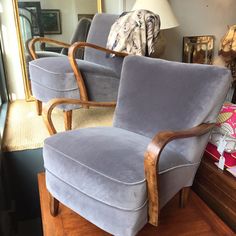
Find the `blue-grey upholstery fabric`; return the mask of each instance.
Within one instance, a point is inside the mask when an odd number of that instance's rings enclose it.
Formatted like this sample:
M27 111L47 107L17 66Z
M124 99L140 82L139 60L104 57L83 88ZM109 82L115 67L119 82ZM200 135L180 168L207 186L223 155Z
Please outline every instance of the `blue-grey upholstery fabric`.
M37 51L37 54L38 58L51 57L61 57L66 56L60 53L48 51ZM30 59L29 62L31 61Z
M64 56L59 58L48 58L38 59L30 62L30 74L35 75L31 77L31 85L33 94L37 98L41 98L41 101L46 102L51 99L60 97L71 98L80 98L80 95L76 79L75 79L73 71L69 62L68 58ZM114 73L111 69L98 64L92 63L82 60L77 59L78 67L81 71L88 91L89 100L94 101L116 101L117 99L118 89L120 80L119 76ZM67 110L78 108L79 106L66 105L66 106L63 105L59 107L65 110Z
M86 41L89 30L91 23L92 20L84 17L80 19L77 25L76 29L71 38L70 43L71 44L72 44L79 41L80 42L84 42ZM82 49L78 49L75 55L76 58L79 59L83 59L84 55L84 50ZM68 48L63 48L61 52L62 54L67 55L68 55Z
M47 103L50 99L63 97L68 98L80 98L79 90L77 84L74 74L68 59L65 55L61 57L45 57L34 60L29 63L29 69L31 82L31 86L33 95L36 99ZM86 47L85 52L85 60L77 60L78 66L84 79L88 94L89 101L116 101L117 97L123 58L115 58L113 59L106 56L106 53L102 52L98 52L98 50L90 50ZM109 34L110 27L114 22L117 16L106 14L96 14L93 20L89 32L88 41L100 46L106 46L107 35ZM62 105L58 107L65 110L80 108L80 105Z
M90 128L77 130L59 134L45 140L43 152L44 158L44 163L47 173L47 186L49 190L55 197L59 194L54 186L54 180L63 181L81 195L85 195L91 202L98 202L102 206L110 208L115 212L128 212L128 215L122 213L123 216L122 221L131 222L126 224L126 230L130 228L135 231L139 230L140 225L144 226L147 221L147 202L146 183L144 175L144 153L151 139L141 135L126 130L113 127L99 127L97 128ZM170 169L172 172L185 169L193 171L197 168L179 154L168 149L165 149L160 160L159 171L160 175L166 175ZM142 215L142 220L139 225L134 227L133 217L129 219L130 215L134 215L136 220L138 211L145 212L145 216ZM176 188L180 189L173 179L174 186L169 185L169 192ZM120 235L131 235L123 232L121 227L121 234L111 229L113 234ZM160 203L162 207L165 203L168 195ZM183 177L184 184L188 184L189 180ZM68 198L64 204L70 205ZM97 147L104 147L98 151L96 151ZM65 191L66 194L65 199L68 197L68 191ZM102 226L103 230L107 230L106 226ZM87 218L83 211L82 215ZM78 209L77 213L82 213ZM107 222L108 219L102 219Z
M96 44L105 48L106 48L107 39L112 25L118 17L118 15L108 14L105 13L101 14L97 14L95 15L91 25L89 33L88 32L87 42L91 43ZM87 47L85 50L84 55L84 59L87 61L93 62L111 68L118 74L120 74L122 66L123 61L122 57L111 57L103 52Z
M215 122L220 109L228 91L230 86L231 75L229 70L225 68L209 65L181 63L149 58L136 57L134 58L130 56L126 61L126 65L122 73L122 77L117 107L115 115L114 126L129 130L143 135L147 137L152 137L158 132L162 130L181 130L193 127L202 123ZM193 163L198 161L199 157L205 146L208 135L204 137L179 140L168 144L172 150L178 149L187 159ZM143 68L139 70L136 68Z
M44 161L46 172L46 182L49 192L60 201L99 227L114 235L133 236L148 222L146 183L144 172L144 154L154 134L161 130L172 129L177 130L189 128L205 122L211 122L215 120L229 88L231 80L230 72L226 69L213 66L180 63L135 56L128 56L124 62L118 96L118 102L115 114L113 127L101 127L81 129L57 134L45 140L43 151ZM191 138L172 142L166 146L161 155L158 168L159 180L159 199L161 208L183 187L191 186L202 156L203 151L206 144L208 135L197 138Z

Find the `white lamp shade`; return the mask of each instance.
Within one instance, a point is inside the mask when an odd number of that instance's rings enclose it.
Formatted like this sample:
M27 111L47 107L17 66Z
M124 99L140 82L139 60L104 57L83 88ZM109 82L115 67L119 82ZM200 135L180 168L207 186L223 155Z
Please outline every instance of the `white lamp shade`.
M161 29L166 29L176 27L179 25L177 20L172 10L168 1L169 0L136 0L136 1L132 9L133 10L138 10L143 9L148 10L154 13L159 15L161 23Z

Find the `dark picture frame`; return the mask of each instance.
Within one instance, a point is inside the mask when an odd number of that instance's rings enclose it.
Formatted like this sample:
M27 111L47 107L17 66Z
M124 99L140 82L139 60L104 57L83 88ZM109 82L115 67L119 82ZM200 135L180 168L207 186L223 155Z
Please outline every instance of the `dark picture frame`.
M41 6L40 2L18 2L19 15L22 16L23 12L21 11L26 11L30 13L30 19L29 19L32 29L32 36L37 36L44 37L43 24L42 26L41 15Z
M215 38L213 35L203 35L201 36L189 36L183 37L183 44L182 61L186 63L210 64L213 64L214 44Z
M62 34L61 23L60 10L58 9L42 9L41 12L43 28L44 28L44 34Z
M78 21L83 18L88 18L92 20L94 16L94 14L78 14L77 17L78 17Z

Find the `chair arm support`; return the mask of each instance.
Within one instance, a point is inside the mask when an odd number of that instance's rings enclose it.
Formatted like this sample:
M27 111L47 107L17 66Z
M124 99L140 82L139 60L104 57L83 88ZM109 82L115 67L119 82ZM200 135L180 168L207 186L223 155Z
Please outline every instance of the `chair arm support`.
M144 164L145 174L147 182L148 193L149 203L149 223L156 226L158 225L159 211L160 208L159 205L158 190L159 192L158 179L158 164L160 156L165 146L170 142L175 139L179 139L197 136L200 136L209 132L213 128L215 124L211 123L208 124L204 123L194 127L186 130L180 131L165 131L157 133L152 140L150 144L149 144L145 153Z
M36 38L33 38L33 39L29 41L29 51L31 56L34 60L38 58L36 53L35 50L35 43L38 42L43 43L41 42L46 42L52 44L54 44L65 47L66 48L68 48L72 45L63 42L51 39L49 38L40 37Z
M51 136L52 135L57 133L57 132L54 125L53 126L52 117L52 112L56 106L63 104L79 104L87 106L98 107L114 107L116 106L116 102L99 102L87 101L83 101L78 99L62 98L56 98L51 100L46 104L46 105L43 110L43 118L48 130Z
M120 57L124 57L128 55L129 55L129 54L121 52L114 51L97 45L91 43L83 42L76 42L70 46L68 54L69 56L73 56L73 58L75 54L77 49L82 48L88 47L105 52L106 53L115 54L115 55Z
M76 60L75 56L76 52L79 48L83 48L88 47L93 48L97 50L103 51L103 52L115 54L116 56L123 57L127 56L129 54L118 52L111 50L105 48L97 45L85 42L76 42L69 47L68 56L71 66L75 75L80 92L80 94L81 100L86 101L88 101L88 97L86 87L81 73L76 62Z

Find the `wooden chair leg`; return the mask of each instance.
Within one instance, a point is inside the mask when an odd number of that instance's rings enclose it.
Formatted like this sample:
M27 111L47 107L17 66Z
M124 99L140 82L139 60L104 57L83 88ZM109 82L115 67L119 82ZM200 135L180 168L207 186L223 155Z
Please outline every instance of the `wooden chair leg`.
M37 113L38 115L42 115L42 102L38 100L36 100L36 107Z
M59 201L55 198L52 196L50 196L50 211L51 215L55 217L56 216L58 215L59 205Z
M72 128L72 110L68 111L64 111L64 120L65 130L71 130Z
M180 208L184 208L186 206L189 196L190 191L190 187L184 187L186 188L182 188L180 191L180 193L179 204Z

